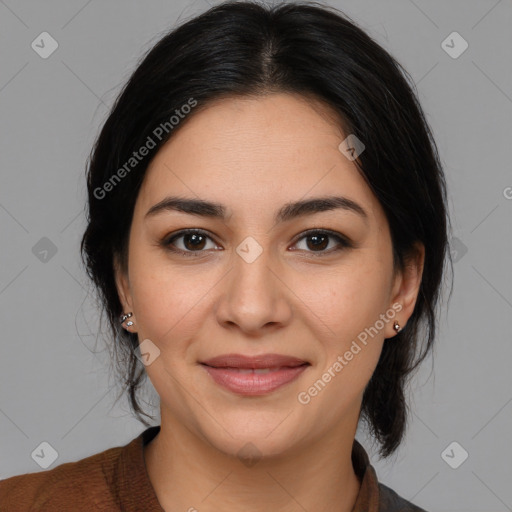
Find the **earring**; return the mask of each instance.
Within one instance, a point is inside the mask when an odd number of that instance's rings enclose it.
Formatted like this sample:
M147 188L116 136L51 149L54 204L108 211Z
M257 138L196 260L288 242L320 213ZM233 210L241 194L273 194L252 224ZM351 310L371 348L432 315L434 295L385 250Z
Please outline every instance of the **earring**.
M398 333L402 330L402 329L397 321L395 321L393 325L393 327L397 334Z
M133 316L132 312L129 313L121 315L121 324L122 324L129 318ZM127 322L126 326L131 326L135 323L134 322L130 320L131 321Z

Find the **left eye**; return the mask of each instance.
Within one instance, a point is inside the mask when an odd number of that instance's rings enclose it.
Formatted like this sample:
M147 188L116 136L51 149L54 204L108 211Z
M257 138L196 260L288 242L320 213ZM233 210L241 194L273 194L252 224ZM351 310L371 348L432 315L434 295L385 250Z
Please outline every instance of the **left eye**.
M322 254L334 252L343 248L351 247L350 242L345 238L334 232L322 230L316 230L307 232L297 241L310 239L310 243L306 242L306 247L314 249L310 252L320 252ZM334 239L337 243L329 251L325 250L329 245L329 239Z
M169 250L189 256L198 256L207 249L215 249L217 246L206 232L199 230L192 229L179 232L163 241L163 245ZM306 242L306 249L300 249L309 252L324 254L331 253L344 248L353 247L349 240L337 233L325 230L312 230L305 233L294 243L295 247L301 240L310 240L310 242ZM335 246L326 251L330 244L330 240L336 240ZM176 241L182 239L182 248L178 247ZM212 242L213 247L207 247L207 239Z

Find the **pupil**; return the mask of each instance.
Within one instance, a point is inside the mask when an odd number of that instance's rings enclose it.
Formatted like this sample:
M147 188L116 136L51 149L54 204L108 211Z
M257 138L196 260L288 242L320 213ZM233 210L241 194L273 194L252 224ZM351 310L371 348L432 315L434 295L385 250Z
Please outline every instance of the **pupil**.
M315 241L313 244L313 247L320 248L325 248L326 245L325 242L328 238L327 236L323 235L312 235L308 238ZM318 243L319 238L320 239L323 239L323 244L322 242Z
M205 244L204 243L204 240L200 240L202 237L203 239L202 235L193 233L193 234L186 235L185 240L195 240L193 241L192 242L192 248L202 248L201 243ZM189 244L188 244L185 241L185 244L189 250L190 249Z

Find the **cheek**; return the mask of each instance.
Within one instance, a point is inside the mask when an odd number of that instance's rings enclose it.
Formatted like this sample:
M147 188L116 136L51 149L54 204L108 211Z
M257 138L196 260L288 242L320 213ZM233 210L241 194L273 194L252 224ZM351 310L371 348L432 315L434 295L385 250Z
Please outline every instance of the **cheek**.
M367 253L365 258L362 254L355 263L328 274L320 272L315 279L308 280L310 286L303 285L300 292L306 306L304 310L311 322L310 328L319 343L318 361L319 366L310 383L312 393L319 393L310 399L319 407L329 410L333 420L350 406L357 403L373 373L379 359L384 339L384 332L381 317L389 308L388 299L388 278L390 270L386 266L387 262L379 261L373 256Z
M310 308L317 313L321 321L310 316L315 324L312 328L317 342L318 366L310 379L301 390L300 404L309 402L311 418L321 414L326 425L336 425L347 416L347 411L358 408L365 388L371 378L379 359L384 339L384 330L374 328L384 310L382 297L375 288L371 287L369 293L361 286L368 283L357 279L353 273L336 283L332 281L322 304L317 300L316 306L311 301Z
M206 292L200 287L193 287L190 279L184 279L177 277L171 280L155 279L150 277L134 286L134 307L137 311L137 319L141 334L154 340L161 345L170 346L171 342L176 348L179 341L191 336L198 325L201 312L201 299Z
M364 329L371 326L389 306L388 301L388 275L390 270L377 261L361 254L357 256L358 261L329 272L321 271L296 281L296 292L310 312L309 316L318 323L318 328L325 333L327 338L333 338L336 345L342 344L348 340L354 338Z
M139 337L150 338L160 345L168 347L170 340L179 341L192 334L192 326L197 326L205 295L214 285L216 281L212 273L197 273L192 266L186 268L173 266L162 250L157 247L138 251L134 249L130 262L130 280L134 308L137 312L137 320ZM172 347L179 348L175 342Z

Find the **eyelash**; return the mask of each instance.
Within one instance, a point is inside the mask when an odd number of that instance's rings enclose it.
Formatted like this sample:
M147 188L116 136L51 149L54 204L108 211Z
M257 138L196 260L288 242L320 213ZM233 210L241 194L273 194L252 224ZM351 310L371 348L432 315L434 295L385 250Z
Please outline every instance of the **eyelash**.
M337 240L338 244L337 248L326 251L308 251L313 257L317 257L331 254L347 248L353 248L354 244L347 238L334 231L323 229L311 229L304 232L298 237L294 243L294 245L303 239L315 235L326 235ZM173 242L178 239L189 234L196 234L204 236L215 242L208 232L198 229L185 229L173 234L163 239L161 245L166 249L174 253L181 254L187 257L198 257L206 250L190 251L184 251L172 246Z

